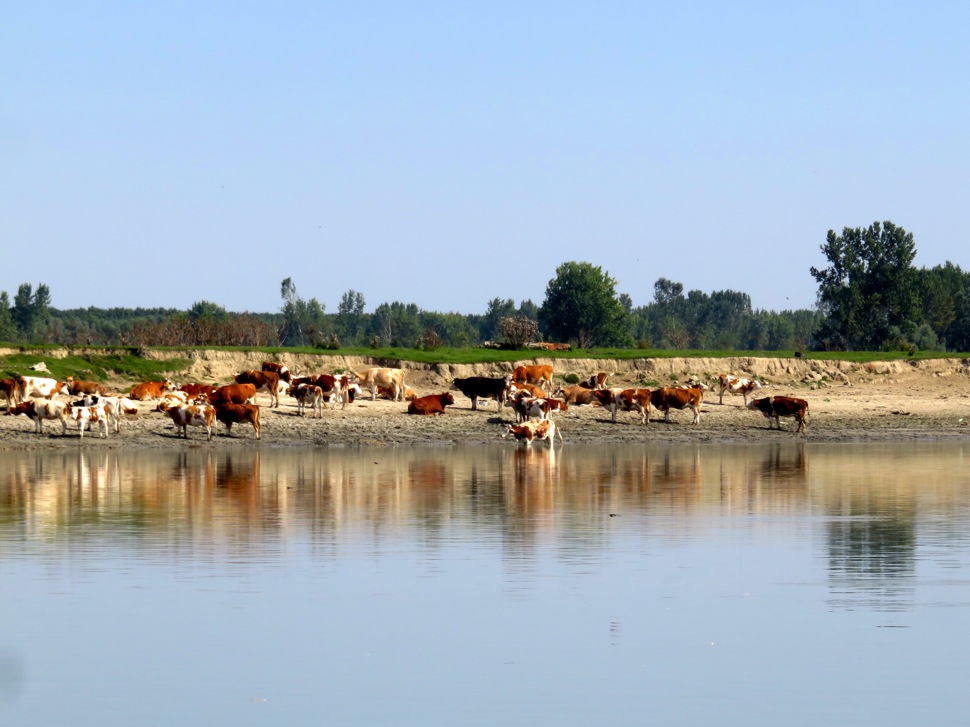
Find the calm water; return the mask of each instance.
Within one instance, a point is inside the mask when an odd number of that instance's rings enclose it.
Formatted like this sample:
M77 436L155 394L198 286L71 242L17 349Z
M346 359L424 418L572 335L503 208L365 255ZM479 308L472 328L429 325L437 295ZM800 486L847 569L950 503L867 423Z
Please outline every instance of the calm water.
M553 454L505 447L308 452L285 450L2 454L0 460L0 721L1 725L773 725L965 725L970 705L970 444L792 445L757 447L567 447Z

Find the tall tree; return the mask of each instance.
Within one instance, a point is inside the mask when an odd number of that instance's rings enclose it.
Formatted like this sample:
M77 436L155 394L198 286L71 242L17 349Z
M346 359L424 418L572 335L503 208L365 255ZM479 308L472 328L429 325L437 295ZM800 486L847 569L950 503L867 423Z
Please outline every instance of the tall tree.
M597 346L628 345L631 341L628 312L617 298L616 281L600 268L589 263L572 261L561 264L557 269L555 278L549 281L546 290L546 297L539 310L539 322L548 337L562 341L575 340L579 349Z
M867 228L844 228L841 236L829 229L826 241L820 248L830 265L823 269L813 267L809 270L819 285L817 299L819 309L825 317L819 331L819 337L825 345L851 349L876 350L889 336L891 327L905 332L914 331L919 321L919 296L916 271L912 264L916 254L913 234L887 221L882 224L875 222Z
M281 296L284 302L282 312L284 320L279 333L280 342L284 345L302 345L309 344L314 345L323 340L325 333L325 323L324 319L325 307L314 298L307 301L300 297L291 278L285 278L281 284Z
M365 301L363 294L351 288L343 294L338 305L337 316L337 325L339 336L349 344L358 342L359 338L365 327L364 315Z
M15 341L17 337L17 328L12 317L9 296L5 290L0 293L0 341L11 342Z

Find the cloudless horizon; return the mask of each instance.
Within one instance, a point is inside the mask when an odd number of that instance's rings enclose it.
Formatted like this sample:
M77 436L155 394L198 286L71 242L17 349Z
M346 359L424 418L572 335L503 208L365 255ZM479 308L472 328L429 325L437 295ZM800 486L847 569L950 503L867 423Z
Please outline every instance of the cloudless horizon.
M970 6L958 3L668 4L622 2L414 3L222 2L13 4L5 8L0 40L4 92L0 97L0 245L11 254L0 284L12 297L21 283L48 284L54 308L187 307L204 298L233 311L277 312L282 279L292 278L302 298L317 298L332 313L349 288L363 293L369 313L380 303L398 301L441 312L483 313L493 297L542 302L557 265L574 259L602 267L637 306L648 304L660 276L706 293L729 289L750 294L754 309L812 309L818 288L808 269L827 265L820 248L828 231L890 220L915 235L918 268L951 262L970 269L970 246L959 238L970 182L967 24Z

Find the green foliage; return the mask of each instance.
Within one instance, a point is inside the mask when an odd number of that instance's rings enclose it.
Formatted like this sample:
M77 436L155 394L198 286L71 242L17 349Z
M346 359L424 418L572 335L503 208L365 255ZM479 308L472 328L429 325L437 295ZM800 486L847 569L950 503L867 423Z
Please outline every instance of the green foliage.
M6 376L31 374L31 366L41 362L45 363L52 377L61 380L70 375L87 380L106 381L112 378L121 378L127 380L156 380L165 376L173 376L190 367L192 363L191 359L181 358L164 361L149 359L130 353L123 353L85 356L79 355L71 355L60 358L50 356L43 352L32 353L27 352L0 357L0 368Z
M629 315L617 297L615 280L598 267L586 262L565 262L556 269L556 277L547 284L545 299L539 310L539 321L543 332L548 339L562 342L574 340L579 348L585 349L597 345L626 345L632 342L629 330Z

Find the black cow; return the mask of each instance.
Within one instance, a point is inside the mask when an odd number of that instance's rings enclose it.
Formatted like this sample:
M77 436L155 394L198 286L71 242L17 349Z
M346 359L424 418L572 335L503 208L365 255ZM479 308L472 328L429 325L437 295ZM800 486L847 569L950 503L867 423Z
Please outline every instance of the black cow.
M477 410L477 398L494 399L500 408L504 402L511 378L510 376L497 378L489 377L478 377L458 378L454 379L454 385L458 390L472 401L472 410Z

